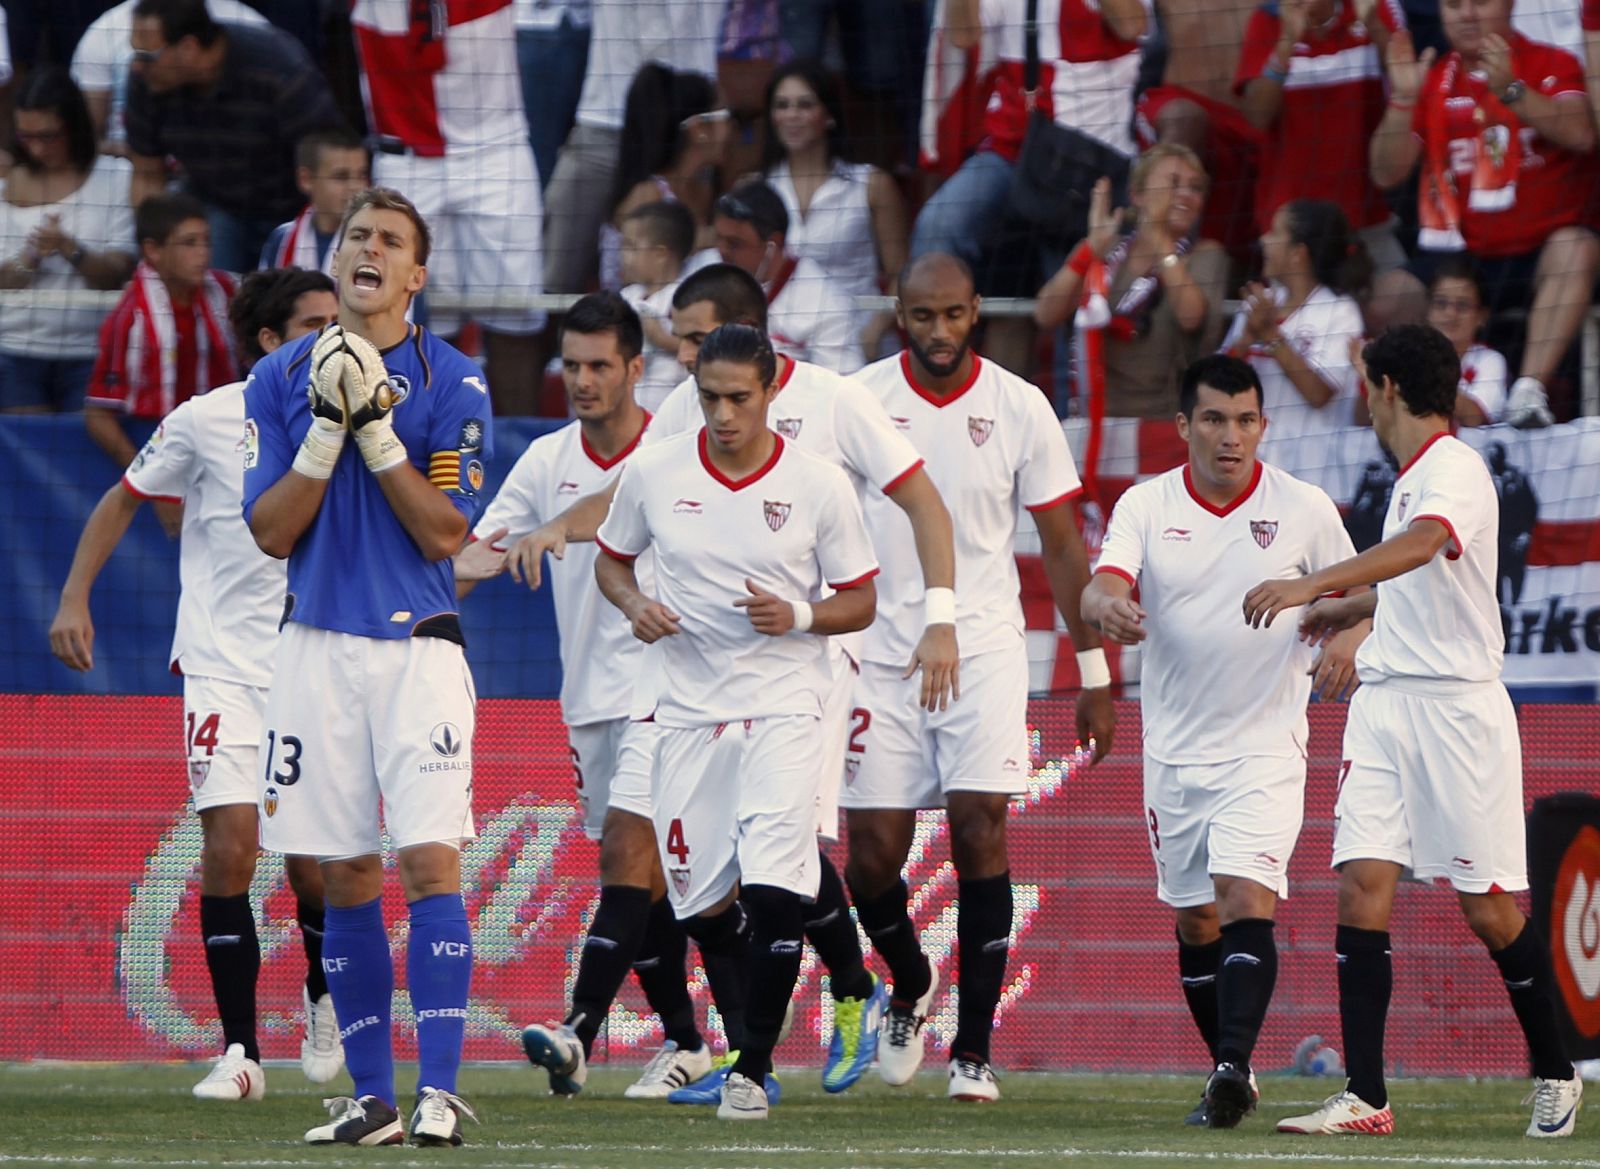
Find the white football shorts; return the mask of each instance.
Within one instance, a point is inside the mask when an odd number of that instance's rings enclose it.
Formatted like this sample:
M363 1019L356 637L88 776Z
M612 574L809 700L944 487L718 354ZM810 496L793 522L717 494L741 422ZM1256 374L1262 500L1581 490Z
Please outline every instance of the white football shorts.
M1528 888L1520 742L1514 709L1504 686L1497 681L1429 687L1427 695L1386 681L1361 686L1352 698L1344 734L1339 793L1336 801L1333 866L1357 859L1387 860L1406 867L1418 881L1447 881L1460 893L1515 892Z
M655 740L658 729L655 724L619 718L568 728L569 743L573 758L576 786L585 834L591 840L600 841L607 809L614 807L647 819L651 816L650 796Z
M266 715L258 769L262 846L272 851L332 859L369 855L381 852L380 814L395 850L426 843L459 844L476 836L471 808L475 691L461 646L439 638L376 639L319 629L291 621L282 630Z
M711 909L741 883L771 885L814 900L820 880L816 824L818 718L810 716L784 716L691 728L660 728L657 741L653 815L657 843L674 911L680 920Z
M263 688L217 678L185 675L183 683L188 776L195 812L221 806L257 803L258 754L268 691Z
M1298 755L1291 757L1249 757L1218 764L1171 765L1147 757L1144 764L1145 825L1157 871L1159 900L1176 908L1195 908L1215 901L1214 876L1247 878L1275 892L1280 899L1288 896L1287 868L1303 822L1306 759Z
M432 231L432 249L428 262L428 291L435 293L535 296L543 289L541 189L530 146L522 142L462 151L438 157L376 153L373 160L374 184L397 188L413 201ZM504 333L531 334L544 328L545 313L531 309L473 315L484 327ZM439 335L452 336L460 326L461 314L430 310L430 328Z
M830 650L830 667L833 672L833 684L825 698L816 753L820 769L817 799L817 833L824 841L835 842L840 838L839 825L840 794L844 779L847 740L851 730L853 706L859 671L851 656L833 646Z
M913 809L945 807L945 793L954 790L1016 795L1025 793L1029 771L1029 748L1026 717L1028 675L1025 643L1019 637L1016 646L963 658L960 662L961 697L943 711L929 713L920 707L921 675L902 678L904 667L869 662L862 664L847 741L844 788L840 803L847 809Z

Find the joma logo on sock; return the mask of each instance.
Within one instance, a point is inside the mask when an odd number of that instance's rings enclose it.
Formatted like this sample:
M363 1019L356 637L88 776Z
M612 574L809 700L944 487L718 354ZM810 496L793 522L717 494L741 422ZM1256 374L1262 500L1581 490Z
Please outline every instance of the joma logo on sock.
M468 943L448 941L436 941L431 944L432 953L434 957L446 956L456 958L463 958L468 956L470 952L470 947Z
M431 1019L458 1018L464 1020L468 1017L468 1011L464 1008L441 1008L439 1009L428 1009L417 1011L414 1017L418 1023Z
M343 1028L340 1032L341 1039L347 1039L355 1033L369 1026L380 1025L380 1018L375 1015L370 1015L356 1021L347 1027Z

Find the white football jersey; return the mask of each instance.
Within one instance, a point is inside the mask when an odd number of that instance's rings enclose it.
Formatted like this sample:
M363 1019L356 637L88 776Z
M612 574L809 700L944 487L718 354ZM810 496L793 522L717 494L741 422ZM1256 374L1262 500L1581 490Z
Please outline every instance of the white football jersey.
M768 333L775 350L796 360L809 362L844 374L860 370L864 360L857 331L858 312L853 298L827 275L826 271L812 259L801 257L781 267L767 288L768 308Z
M1060 425L1043 393L1030 383L974 354L972 376L966 386L942 400L914 384L908 353L875 362L854 375L884 405L892 423L927 461L927 469L953 518L956 567L957 633L963 657L1008 646L1023 637L1024 623L1014 545L1019 506L1036 512L1069 500L1081 490L1080 479ZM889 664L909 662L925 626L923 601L924 587L911 526L904 513L876 489L866 500L866 514L885 571L878 587L878 620L867 631L865 660Z
M285 611L286 563L261 552L242 516L244 469L257 452L253 435L247 430L242 382L221 386L184 402L166 416L123 475L124 488L141 498L184 502L180 546L180 598L170 662L175 673L224 679L263 689L270 684L280 622Z
M1503 661L1504 637L1497 595L1499 504L1484 458L1460 440L1441 432L1429 440L1403 468L1395 481L1382 532L1386 541L1422 518L1437 520L1450 530L1450 541L1428 564L1377 585L1378 603L1373 631L1360 648L1355 664L1363 684L1396 679L1413 684L1431 681L1479 682L1499 679Z
M1280 616L1270 628L1252 629L1243 622L1242 598L1262 580L1299 578L1355 555L1334 502L1319 488L1259 461L1251 485L1232 503L1220 509L1197 496L1187 465L1130 487L1117 502L1104 537L1096 572L1113 573L1137 585L1149 632L1141 667L1144 750L1147 757L1172 765L1212 764L1256 756L1291 758L1305 753L1313 649L1298 638L1298 610Z
M1474 399L1483 411L1489 423L1499 422L1504 412L1508 390L1508 367L1505 357L1497 351L1481 344L1473 344L1461 358L1461 376L1457 393Z
M765 465L740 481L730 480L709 461L704 430L642 447L626 464L597 542L604 552L630 562L649 548L656 556L656 599L682 618L679 633L658 641L664 680L655 720L667 727L686 727L788 715L820 716L831 679L825 638L804 634L773 638L757 633L735 600L749 596L746 579L787 600L820 601L825 589L857 586L879 572L855 494L841 470L775 436L773 454Z
M564 721L571 727L628 716L633 683L640 674L644 645L633 636L628 620L600 594L594 579L594 562L599 550L592 544L568 544L563 559L550 558L546 569L556 613L563 677L560 698ZM602 459L587 442L577 421L533 441L520 457L473 530L476 538L486 538L500 527L507 527L506 547L556 516L580 499L604 489L619 476L625 460L639 447L639 437L610 460ZM641 564L640 577L648 580Z

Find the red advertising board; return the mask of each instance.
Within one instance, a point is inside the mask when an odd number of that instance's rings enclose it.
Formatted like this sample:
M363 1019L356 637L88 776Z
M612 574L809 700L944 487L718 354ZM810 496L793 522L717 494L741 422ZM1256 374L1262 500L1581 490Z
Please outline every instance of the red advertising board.
M186 807L179 701L170 697L0 696L0 1059L187 1059L215 1054L218 1038L198 930L199 823ZM1118 749L1092 771L1073 768L1071 701L1051 698L1031 705L1036 747L1030 797L1016 805L1011 824L1012 875L1016 886L1015 940L995 1047L997 1064L1010 1069L1194 1070L1204 1061L1178 989L1171 914L1156 902L1140 797L1137 704L1121 703ZM596 852L578 827L567 748L554 701L486 701L480 705L475 777L480 837L464 854L465 889L477 955L467 1055L479 1059L519 1059L518 1032L526 1022L560 1017L585 924L594 906ZM1396 984L1388 1051L1402 1073L1521 1074L1525 1055L1493 966L1463 925L1448 891L1407 887L1394 917ZM1282 958L1277 992L1256 1062L1264 1068L1287 1065L1294 1043L1309 1033L1338 1036L1332 949L1335 880L1326 867L1343 707L1313 707L1307 818L1277 930ZM268 1058L295 1056L303 957L281 865L267 858L254 886L261 914L263 1050ZM1592 764L1600 750L1600 711L1593 707L1529 706L1521 711L1528 797L1592 785ZM957 887L941 818L929 815L919 829L908 876L926 946L951 980ZM797 998L800 1016L779 1061L819 1061L830 1018L814 958L808 953ZM612 1016L597 1057L634 1061L659 1042L631 985ZM388 891L392 942L401 953L407 929L396 883ZM947 999L932 1025L940 1042L954 1033L954 1001Z

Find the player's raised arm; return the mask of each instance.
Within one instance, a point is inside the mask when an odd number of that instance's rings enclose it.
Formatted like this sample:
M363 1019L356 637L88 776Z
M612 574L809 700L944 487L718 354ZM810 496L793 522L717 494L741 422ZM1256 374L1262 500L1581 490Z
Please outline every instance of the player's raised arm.
M343 332L336 325L326 326L311 350L308 388L312 421L298 449L290 447L283 424L283 408L288 389L282 367L270 361L258 364L246 386L245 519L258 546L269 556L287 560L300 538L316 518L347 436L344 398L338 382L343 368L338 356Z
M1453 536L1449 528L1440 520L1424 517L1413 523L1403 531L1358 555L1315 573L1295 579L1263 581L1246 595L1243 606L1245 622L1253 627L1270 626L1277 615L1286 609L1306 605L1327 594L1393 579L1428 563L1451 543Z
M61 593L56 613L49 630L52 653L70 668L86 672L93 667L94 629L89 608L90 593L98 574L125 534L142 501L119 481L106 491L92 512L79 539L69 573Z
M527 583L530 589L539 589L541 582L542 555L548 553L558 559L563 558L567 543L592 542L605 519L618 485L616 480L603 489L581 498L563 512L519 540L510 551L509 566L513 579Z

